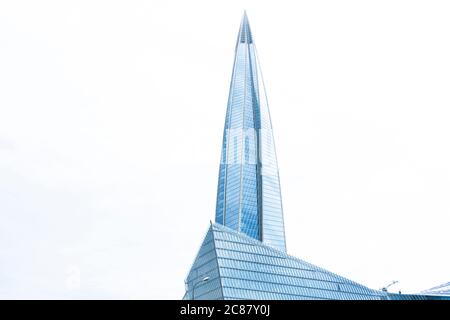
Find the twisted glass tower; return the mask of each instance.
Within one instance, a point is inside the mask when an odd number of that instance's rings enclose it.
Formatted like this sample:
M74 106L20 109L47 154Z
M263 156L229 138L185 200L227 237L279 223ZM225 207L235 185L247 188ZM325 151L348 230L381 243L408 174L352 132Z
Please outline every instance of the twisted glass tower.
M215 222L247 235L281 251L286 251L282 204L277 162L271 123L266 94L253 38L246 13L244 13L241 23L235 50L235 57L229 95L224 129L221 160L220 164Z

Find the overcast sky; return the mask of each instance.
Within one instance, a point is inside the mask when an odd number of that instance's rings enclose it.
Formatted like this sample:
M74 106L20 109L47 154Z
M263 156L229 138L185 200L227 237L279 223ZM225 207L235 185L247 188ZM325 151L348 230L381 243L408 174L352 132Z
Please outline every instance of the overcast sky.
M0 298L182 298L184 291L184 280L215 211L215 201L222 134L236 38L243 9L247 10L262 68L271 111L280 170L288 253L376 289L398 279L392 291L416 292L450 280L449 232L450 194L450 3L446 1L91 1L0 1Z

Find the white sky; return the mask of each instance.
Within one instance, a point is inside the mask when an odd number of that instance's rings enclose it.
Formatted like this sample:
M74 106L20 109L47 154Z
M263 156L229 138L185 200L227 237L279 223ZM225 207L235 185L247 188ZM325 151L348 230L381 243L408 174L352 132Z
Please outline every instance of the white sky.
M0 298L181 298L184 292L184 280L214 213L221 140L235 43L243 9L247 9L266 83L279 161L289 253L376 289L396 279L401 282L392 291L415 292L450 280L449 234L450 194L450 3L446 1L165 1L0 1Z

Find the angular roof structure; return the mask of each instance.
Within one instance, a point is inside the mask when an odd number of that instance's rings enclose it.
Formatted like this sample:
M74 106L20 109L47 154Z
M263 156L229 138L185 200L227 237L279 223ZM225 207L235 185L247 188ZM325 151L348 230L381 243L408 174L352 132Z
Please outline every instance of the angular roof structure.
M440 295L449 296L450 298L450 282L443 284L437 286L421 292L422 294L433 295Z
M183 299L194 300L241 300L336 300L446 300L450 297L437 296L430 294L395 294L371 289L355 282L273 248L246 235L221 225L211 223L206 235L186 280L186 291Z
M187 288L185 299L282 299L372 299L379 300L384 296L382 292L370 289L338 275L287 254L262 243L248 236L218 224L211 224L188 276L186 280ZM206 277L210 278L205 283L201 281ZM199 284L194 288L194 284Z

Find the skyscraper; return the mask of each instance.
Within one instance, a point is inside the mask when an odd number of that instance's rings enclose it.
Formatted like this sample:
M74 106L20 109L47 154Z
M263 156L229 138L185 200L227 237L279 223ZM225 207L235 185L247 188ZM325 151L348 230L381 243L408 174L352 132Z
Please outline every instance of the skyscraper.
M253 37L245 12L239 30L224 129L221 160L219 172L215 223L211 223L209 228L185 282L187 288L183 299L369 299L414 299L445 299L445 296L395 294L371 289L321 268L287 254L286 248L282 204L277 162L271 124L266 95Z
M282 251L286 250L282 203L276 155L272 131L272 127L263 80L247 15L244 13L239 32L235 50L235 56L223 136L222 153L219 174L216 211L216 222L247 235Z

